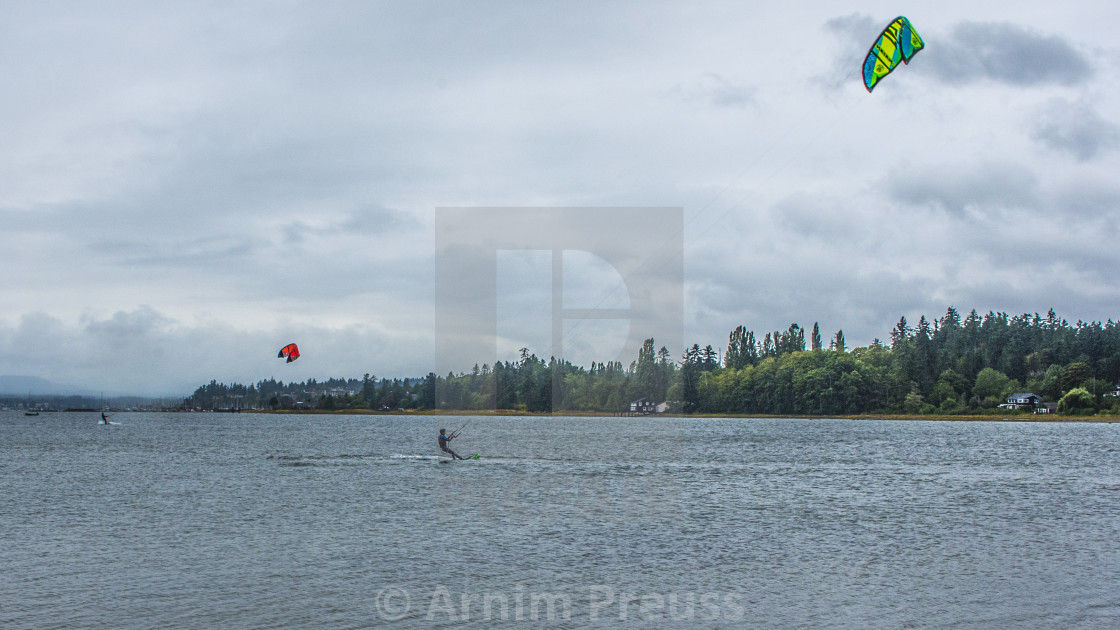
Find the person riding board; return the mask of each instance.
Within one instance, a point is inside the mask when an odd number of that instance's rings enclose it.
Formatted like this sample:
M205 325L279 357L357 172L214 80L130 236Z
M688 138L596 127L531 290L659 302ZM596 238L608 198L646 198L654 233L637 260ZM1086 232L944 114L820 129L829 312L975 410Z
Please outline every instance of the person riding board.
M463 460L464 458L459 456L449 448L449 442L457 436L457 434L446 435L446 429L440 429L440 433L438 437L438 443L441 450L450 454L453 458Z

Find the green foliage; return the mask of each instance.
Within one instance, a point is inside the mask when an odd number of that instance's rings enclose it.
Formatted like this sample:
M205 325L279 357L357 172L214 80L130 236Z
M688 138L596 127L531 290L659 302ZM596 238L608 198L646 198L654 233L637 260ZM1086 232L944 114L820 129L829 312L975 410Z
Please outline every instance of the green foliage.
M1036 393L1043 396L1046 400L1055 400L1061 397L1063 392L1062 385L1063 375L1064 369L1058 365L1050 365L1046 370Z
M943 399L938 409L939 413L949 415L962 413L965 409L956 399L951 397Z
M936 384L934 385L931 398L935 403L943 405L945 401L952 400L954 408L959 408L956 401L967 397L971 389L967 379L962 375L950 368L942 371L938 377Z
M842 329L830 340L828 352L822 349L818 324L814 324L807 352L805 331L796 322L783 331L766 332L760 343L753 331L738 325L730 334L723 366L714 347L692 344L675 363L667 349L647 338L633 363L608 362L579 367L565 361L538 358L525 347L519 360L472 367L469 373L425 376L421 379L378 379L366 373L362 379L335 379L286 384L271 379L247 386L212 382L197 389L187 402L198 408L275 408L300 402L323 409L431 409L464 410L506 409L530 412L622 412L641 397L655 403L668 402L674 413L796 414L815 415L873 413L1000 413L993 408L1013 392L1030 391L1049 401L1062 399L1065 409L1091 413L1100 407L1117 409L1120 399L1102 397L1120 378L1120 323L1069 323L1050 311L1044 315L969 312L965 317L951 307L938 321L921 316L914 327L902 316L890 334L890 346L877 342L848 351Z
M1085 389L1094 396L1094 399L1099 401L1104 394L1111 392L1115 389L1114 385L1108 381L1102 379L1090 378L1081 383L1081 387Z
M759 359L759 349L753 331L749 331L743 326L738 326L730 333L725 365L732 369L740 369L757 363Z
M1084 388L1074 388L1068 392L1059 400L1058 409L1060 413L1072 415L1091 415L1096 412L1096 401L1094 396Z
M925 404L920 394L915 391L913 391L905 396L903 406L904 410L911 413L919 413L924 404Z
M1079 360L1068 365L1062 372L1061 383L1062 389L1066 391L1079 387L1087 380L1092 377L1092 371L1087 362Z
M853 353L799 351L765 360L756 365L739 370L727 369L704 374L699 383L699 409L706 412L725 413L800 414L839 414L858 413L865 409L882 408L888 390L881 385L890 380L883 370L862 360Z
M1003 394L1010 380L1006 375L999 371L990 367L986 367L980 371L976 378L972 391L974 395L982 399L999 399Z

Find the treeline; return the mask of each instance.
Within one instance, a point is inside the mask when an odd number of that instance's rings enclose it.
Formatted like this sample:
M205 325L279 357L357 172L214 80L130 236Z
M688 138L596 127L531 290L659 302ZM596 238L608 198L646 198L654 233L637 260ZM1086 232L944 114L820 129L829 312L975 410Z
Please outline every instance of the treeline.
M300 394L320 409L426 409L471 410L504 409L532 412L624 412L637 400L667 404L670 412L796 415L883 413L982 413L998 406L1012 393L1031 392L1059 405L1059 411L1068 414L1120 413L1120 398L1113 396L1120 378L1120 324L1112 321L1070 324L1051 310L1045 315L970 312L966 317L950 307L942 318L929 321L923 315L914 326L901 317L886 343L877 339L868 346L848 350L841 330L824 343L816 323L809 334L796 322L784 331L768 332L760 339L743 325L730 332L726 353L694 344L677 360L649 339L629 366L618 362L594 363L586 368L554 359L544 360L522 348L519 360L472 367L469 372L409 380L365 379L289 385L261 381L244 395L271 406L283 405L278 388L286 387L288 396ZM219 392L228 386L212 383L195 393L196 402L208 394L206 387Z
M167 400L138 396L120 396L100 397L89 395L45 394L0 394L0 409L31 410L100 409L106 407L112 410L125 409L161 409L167 407L174 407L178 405L178 398Z
M183 402L185 406L200 409L278 409L282 408L357 409L382 409L415 408L419 403L415 394L416 385L424 379L380 379L366 373L361 380L333 378L324 381L310 380L290 383L268 379L249 385L219 383L215 380L196 389L194 393Z
M796 415L883 413L974 413L997 407L1012 393L1033 392L1047 401L1061 402L1060 412L1088 415L1105 409L1120 413L1120 399L1111 396L1120 380L1120 325L1114 321L1071 324L1054 313L1012 316L991 312L981 317L975 310L963 317L951 307L942 318L931 321L922 316L914 327L903 316L890 334L889 346L878 339L868 346L847 350L843 330L830 337L826 347L816 323L809 334L796 322L784 331L767 332L759 342L755 333L741 326L731 332L723 358L709 345L703 348L695 344L675 363L664 347L654 352L654 340L647 340L636 361L625 367L618 363L594 364L588 369L552 360L547 363L523 349L521 361L474 368L471 373L437 378L439 406L449 409L519 409L527 411L626 411L635 400L667 401L673 412Z

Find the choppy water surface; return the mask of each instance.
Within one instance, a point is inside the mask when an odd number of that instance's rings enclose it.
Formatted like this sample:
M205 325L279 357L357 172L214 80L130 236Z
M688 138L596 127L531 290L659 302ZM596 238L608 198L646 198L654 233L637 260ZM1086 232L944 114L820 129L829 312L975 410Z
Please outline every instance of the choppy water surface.
M948 423L832 420L475 418L453 445L462 454L482 452L480 461L440 463L435 445L438 428L456 429L468 418L174 414L115 414L119 426L96 426L96 414L45 414L36 418L0 413L0 628L280 628L445 627L1120 628L1120 424Z

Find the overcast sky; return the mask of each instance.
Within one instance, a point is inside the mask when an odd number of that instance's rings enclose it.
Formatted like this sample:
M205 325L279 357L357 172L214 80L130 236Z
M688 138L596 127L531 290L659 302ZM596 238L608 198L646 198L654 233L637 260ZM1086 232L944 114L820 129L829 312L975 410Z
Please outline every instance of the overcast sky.
M740 323L759 333L818 321L826 338L842 328L851 347L887 337L897 318L940 317L948 307L1021 313L1055 309L1070 321L1120 319L1120 56L1114 30L1120 7L1113 1L711 2L65 2L0 2L0 374L32 375L97 391L184 395L207 381L423 375L433 367L434 209L446 206L683 207L685 342L722 347ZM860 77L861 62L875 36L900 12L909 18L927 47L867 94ZM290 365L276 359L277 349L294 340L304 356ZM513 346L550 339L544 334L506 339Z

